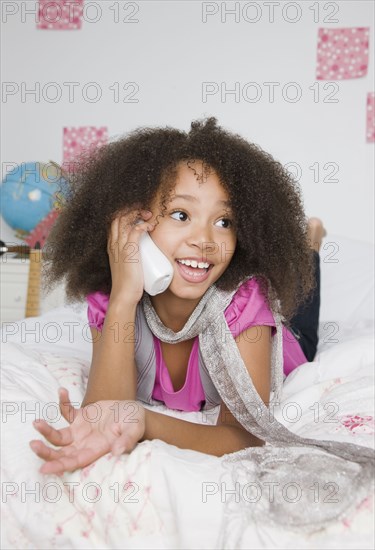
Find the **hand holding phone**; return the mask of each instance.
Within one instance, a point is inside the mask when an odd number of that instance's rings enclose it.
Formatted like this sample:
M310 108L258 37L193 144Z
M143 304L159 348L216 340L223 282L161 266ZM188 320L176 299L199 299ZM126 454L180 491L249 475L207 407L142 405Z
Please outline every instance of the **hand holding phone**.
M142 297L144 290L153 296L162 292L168 287L173 277L174 267L153 241L148 232L153 226L146 221L152 213L146 211L133 209L132 211L124 213L120 212L112 221L107 240L107 251L110 265L112 286L111 291L111 302L120 301L131 302L138 304ZM142 224L142 228L137 228L137 224Z
M146 292L152 296L156 295L165 291L172 281L174 269L169 260L154 242L148 232L146 232L141 235L139 242L139 246L144 280L144 288Z

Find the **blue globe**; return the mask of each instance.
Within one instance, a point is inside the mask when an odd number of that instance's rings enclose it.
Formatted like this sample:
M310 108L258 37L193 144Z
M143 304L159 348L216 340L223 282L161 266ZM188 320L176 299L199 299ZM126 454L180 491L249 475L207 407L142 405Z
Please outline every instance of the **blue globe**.
M8 172L5 177L0 188L1 208L1 214L8 225L13 229L28 233L32 231L38 224L53 208L56 201L58 192L61 188L61 171L59 171L58 166L52 163L48 164L37 162L27 162L17 166Z

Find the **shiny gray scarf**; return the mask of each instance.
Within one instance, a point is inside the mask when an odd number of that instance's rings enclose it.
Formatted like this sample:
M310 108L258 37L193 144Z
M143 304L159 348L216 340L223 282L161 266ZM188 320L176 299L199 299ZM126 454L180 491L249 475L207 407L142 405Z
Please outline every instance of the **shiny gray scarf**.
M242 281L234 291L223 291L213 285L207 290L182 330L176 333L163 324L153 307L148 294L144 293L141 304L148 325L153 334L163 342L176 343L199 336L200 349L211 378L220 396L234 416L246 430L265 442L263 447L252 447L226 455L223 462L228 472L228 478L223 480L228 494L232 488L232 497L225 496L226 515L223 539L218 542L223 547L240 547L242 534L247 524L280 526L308 534L324 528L333 522L346 520L356 508L371 492L374 479L375 451L370 448L343 442L305 438L293 433L275 419L271 412L271 406L279 404L283 382L282 316L273 311L277 331L272 339L271 392L270 407L265 405L256 390L225 319L224 312Z

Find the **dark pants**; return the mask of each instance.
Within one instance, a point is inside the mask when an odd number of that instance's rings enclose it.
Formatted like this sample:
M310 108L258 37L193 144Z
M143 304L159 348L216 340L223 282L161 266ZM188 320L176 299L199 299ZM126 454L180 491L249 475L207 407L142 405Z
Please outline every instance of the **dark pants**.
M298 309L296 313L290 322L291 329L298 341L308 361L313 361L317 350L318 340L319 321L320 299L320 257L318 252L313 251L314 257L314 273L316 285L312 293L312 297L309 297Z

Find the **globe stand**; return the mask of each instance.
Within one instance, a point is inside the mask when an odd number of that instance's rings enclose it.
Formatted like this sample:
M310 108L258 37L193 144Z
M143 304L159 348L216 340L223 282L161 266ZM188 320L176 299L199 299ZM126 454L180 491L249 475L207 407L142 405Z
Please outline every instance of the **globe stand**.
M29 255L30 261L28 281L27 297L26 304L25 317L34 317L40 315L40 291L41 273L42 251L41 249L30 249L30 253Z

